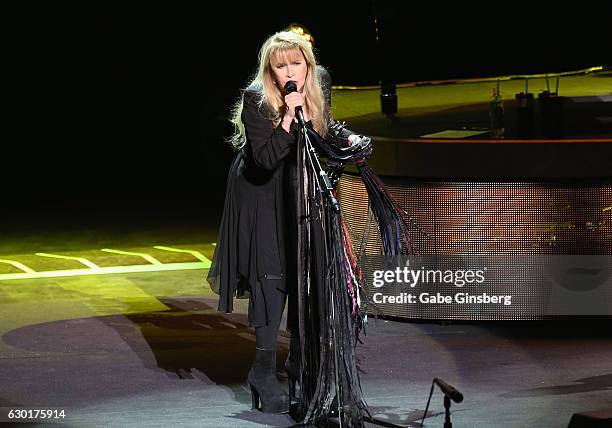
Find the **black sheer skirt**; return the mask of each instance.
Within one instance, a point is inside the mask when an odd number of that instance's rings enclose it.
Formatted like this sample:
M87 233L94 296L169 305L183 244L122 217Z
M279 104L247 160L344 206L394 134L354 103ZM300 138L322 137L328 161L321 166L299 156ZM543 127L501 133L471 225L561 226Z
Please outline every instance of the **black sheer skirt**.
M272 301L270 293L287 292L286 270L284 266L284 244L286 227L283 222L282 201L278 197L282 189L282 182L279 178L280 173L252 174L253 169L247 167L247 159L242 151L237 153L228 174L225 203L216 248L207 279L214 292L220 295L218 311L233 312L233 298L249 298L249 325L253 327L267 325L274 316L272 312L275 308L269 306L267 302Z

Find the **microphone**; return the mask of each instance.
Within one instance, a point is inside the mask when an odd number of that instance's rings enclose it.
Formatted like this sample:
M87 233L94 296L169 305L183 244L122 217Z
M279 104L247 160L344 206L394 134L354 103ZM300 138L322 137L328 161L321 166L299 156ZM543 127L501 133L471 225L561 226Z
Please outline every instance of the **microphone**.
M438 378L434 378L434 383L436 383L444 393L447 396L457 403L460 403L463 399L463 395L453 387L449 385L440 379Z
M284 87L286 93L288 94L297 91L297 85L295 81L291 80L287 81ZM295 113L297 118L298 118L299 123L304 127L305 123L303 116L302 107L298 105L295 109Z

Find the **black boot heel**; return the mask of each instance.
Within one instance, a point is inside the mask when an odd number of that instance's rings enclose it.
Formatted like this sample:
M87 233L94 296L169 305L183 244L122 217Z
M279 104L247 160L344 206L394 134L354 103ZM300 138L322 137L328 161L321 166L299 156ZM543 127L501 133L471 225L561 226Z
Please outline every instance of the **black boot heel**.
M259 410L261 402L260 401L260 397L258 392L254 386L249 382L247 382L250 388L252 401L252 408L250 409L255 409Z
M252 409L256 409L266 413L288 413L290 408L290 403L289 396L281 389L277 379L275 367L276 355L275 350L268 350L256 348L256 355L254 363L246 378L251 391L252 403Z

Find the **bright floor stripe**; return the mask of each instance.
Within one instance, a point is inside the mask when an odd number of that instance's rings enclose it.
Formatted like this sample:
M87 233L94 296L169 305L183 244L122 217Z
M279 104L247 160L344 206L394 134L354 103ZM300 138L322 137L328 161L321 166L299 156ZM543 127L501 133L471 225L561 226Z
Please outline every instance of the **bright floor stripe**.
M6 263L18 268L19 269L24 271L25 272L32 273L36 272L34 270L26 266L21 263L16 261L0 259L0 263Z
M99 268L99 266L98 266L92 262L86 259L81 257L67 256L54 254L44 253L34 253L38 256L63 259L74 260L78 261L83 264L93 269Z
M111 274L130 273L160 271L185 270L204 269L210 268L210 263L196 262L190 263L173 263L157 265L139 265L127 266L101 267L89 269L78 269L51 271L5 274L0 274L0 281L4 280L31 279L53 277L61 277L87 275L96 275Z
M161 246L154 246L154 248L167 251L180 252L188 253L191 254L198 259L205 263L211 263L211 261L201 253L198 251L194 250L180 249L171 247Z
M109 249L101 249L101 251L126 255L130 255L139 256L143 258L151 263L155 265L161 265L163 264L150 255L145 253L130 252L121 250Z

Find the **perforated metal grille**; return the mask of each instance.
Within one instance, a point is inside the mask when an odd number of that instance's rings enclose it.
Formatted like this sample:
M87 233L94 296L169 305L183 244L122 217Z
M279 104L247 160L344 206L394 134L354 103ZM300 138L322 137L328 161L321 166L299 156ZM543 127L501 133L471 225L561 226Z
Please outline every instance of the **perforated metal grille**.
M527 273L533 270L539 270L541 266L530 266L529 263L542 263L542 257L524 257L552 255L612 255L612 182L580 183L478 182L422 182L392 179L384 179L391 194L402 207L407 210L414 222L409 229L419 255L450 256L464 255L507 256L509 260L517 260L513 275L514 281L492 279L489 292L514 294L516 298L512 310L496 309L481 305L438 305L434 308L417 305L377 305L383 314L409 318L448 319L544 319L552 316L534 313L533 309L521 311L520 302L547 300L548 291ZM367 193L360 178L345 173L338 185L338 193L344 216L352 235L354 250L363 257L366 276L379 267L375 261L382 251L379 233L376 222L368 208ZM370 294L374 291L368 288L366 293Z

